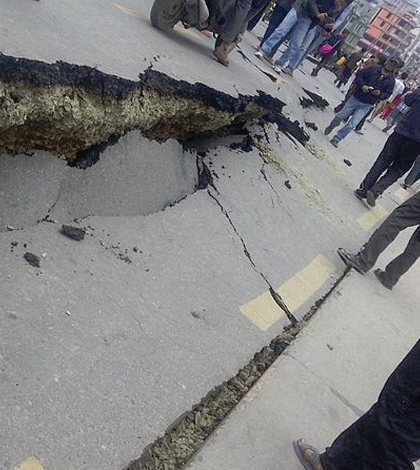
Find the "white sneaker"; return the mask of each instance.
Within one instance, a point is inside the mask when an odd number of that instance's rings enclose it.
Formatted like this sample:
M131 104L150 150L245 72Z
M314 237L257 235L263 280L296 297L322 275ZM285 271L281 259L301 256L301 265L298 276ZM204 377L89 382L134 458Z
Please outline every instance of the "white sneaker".
M273 68L276 73L281 74L282 70L281 67L274 65Z
M264 59L265 57L262 51L260 50L254 53L254 55L260 59Z

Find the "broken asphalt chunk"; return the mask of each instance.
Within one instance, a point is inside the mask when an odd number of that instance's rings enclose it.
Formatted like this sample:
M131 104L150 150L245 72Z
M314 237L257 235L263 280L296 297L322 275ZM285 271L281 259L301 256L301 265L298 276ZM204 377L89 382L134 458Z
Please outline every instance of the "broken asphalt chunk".
M343 160L344 162L347 166L352 166L351 160L350 162L348 159L345 159Z
M38 268L40 268L40 258L36 255L32 253L28 252L26 252L23 257L31 266Z
M66 225L62 225L62 233L66 236L77 241L81 241L85 238L86 232L86 230L82 228L75 227Z

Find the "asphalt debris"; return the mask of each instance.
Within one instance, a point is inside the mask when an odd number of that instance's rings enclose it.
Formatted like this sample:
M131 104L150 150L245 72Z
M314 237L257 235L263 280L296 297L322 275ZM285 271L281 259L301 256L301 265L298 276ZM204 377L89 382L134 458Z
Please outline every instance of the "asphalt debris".
M351 160L350 162L348 159L345 159L343 160L346 165L350 167L351 166L352 166Z
M324 109L329 106L329 102L326 100L321 96L316 93L312 92L309 90L303 88L303 90L311 99L317 108Z
M288 189L292 189L292 187L289 180L286 180L284 183L284 184Z
M85 238L86 232L86 230L82 228L70 226L68 225L62 225L61 232L67 237L77 241L81 241Z
M311 122L305 121L306 128L307 127L313 129L315 131L319 130L318 129L317 125L313 122Z
M26 261L32 266L38 268L42 267L41 266L40 262L40 258L36 255L32 253L28 252L26 252L23 256Z

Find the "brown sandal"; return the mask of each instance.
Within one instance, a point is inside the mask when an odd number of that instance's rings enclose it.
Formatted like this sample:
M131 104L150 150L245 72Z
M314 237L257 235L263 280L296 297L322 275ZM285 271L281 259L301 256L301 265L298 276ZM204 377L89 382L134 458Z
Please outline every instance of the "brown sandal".
M306 443L304 439L300 438L293 442L293 447L297 456L302 464L306 470L316 470L320 463L320 455L318 451L314 448ZM307 450L311 450L313 453L308 461L304 455Z

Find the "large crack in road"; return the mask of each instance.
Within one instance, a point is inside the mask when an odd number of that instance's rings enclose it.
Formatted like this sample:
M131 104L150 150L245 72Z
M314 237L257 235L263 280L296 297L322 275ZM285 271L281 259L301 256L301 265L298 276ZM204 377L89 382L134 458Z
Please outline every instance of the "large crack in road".
M184 145L184 152L189 152L189 142L211 135L215 137L236 134L247 123L256 122L263 127L268 123L272 123L289 138L305 145L310 138L297 121L293 122L282 114L285 103L263 92L253 96L231 96L198 83L194 84L176 80L162 73L149 69L135 82L103 73L93 68L58 62L54 64L2 55L0 59L0 153L14 154L44 150L65 158L69 165L83 170L96 164L105 150L131 131L138 130L147 138L161 142L174 138ZM195 155L197 172L195 190L205 190L220 209L242 244L244 254L252 267L265 282L274 301L289 319L291 326L254 356L252 360L231 379L213 390L198 404L178 419L163 436L148 447L139 458L128 466L126 470L175 470L184 464L236 405L283 351L317 309L319 301L299 323L261 269L257 267L245 241L221 202L209 168L204 164L203 155L198 151ZM43 220L48 222L61 196L61 185L56 197ZM279 199L279 194L268 179L265 170L266 162L263 157L261 175ZM241 145L252 146L253 140L247 136ZM73 214L78 218L85 214ZM181 200L186 194L171 203Z
M135 129L141 130L147 138L163 141L169 139L185 140L198 135L205 135L236 123L262 117L277 124L282 131L305 144L309 138L298 122L292 122L281 113L285 103L262 92L254 96L241 95L234 97L198 83L194 84L176 80L162 73L149 69L139 77L137 82L106 74L90 67L58 62L50 64L39 61L2 55L0 59L0 152L7 153L25 152L37 149L46 150L65 156L69 160L86 168L86 154L93 163L106 146L115 143L121 135Z

